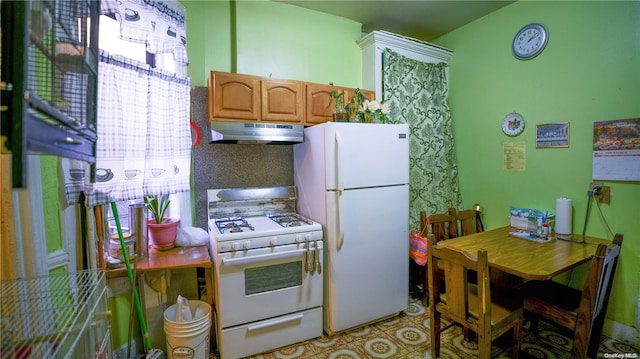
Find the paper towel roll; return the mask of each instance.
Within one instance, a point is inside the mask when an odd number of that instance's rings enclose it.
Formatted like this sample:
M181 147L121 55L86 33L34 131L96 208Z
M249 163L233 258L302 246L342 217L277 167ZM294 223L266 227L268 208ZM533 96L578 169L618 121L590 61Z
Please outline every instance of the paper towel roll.
M558 234L572 234L572 200L567 198L562 197L557 199L556 198L555 232Z

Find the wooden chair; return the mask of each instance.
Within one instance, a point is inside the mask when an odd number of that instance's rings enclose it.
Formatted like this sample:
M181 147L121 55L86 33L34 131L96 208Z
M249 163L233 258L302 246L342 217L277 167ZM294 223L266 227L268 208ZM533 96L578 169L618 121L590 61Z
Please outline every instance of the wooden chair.
M474 204L473 209L458 211L454 208L449 208L447 213L435 214L427 217L425 210L420 212L421 218L421 228L424 228L428 220L431 230L436 242L443 240L455 238L462 235L466 235L484 231L484 227L481 219L482 207L478 204ZM429 302L427 272L427 266L425 265L422 277L423 291L423 305L428 306Z
M482 222L481 216L483 209L479 204L474 204L472 209L464 210L456 212L456 220L459 225L459 234L462 236L480 232L484 232L484 226Z
M492 341L512 329L515 343L512 349L512 358L518 358L523 332L522 328L523 316L522 302L516 298L500 298L491 295L487 250L479 250L476 258L462 251L437 245L434 239L429 239L428 244L428 258L427 262L429 283L430 302L431 352L433 358L438 358L440 353L441 315L466 328L477 333L479 358L490 358ZM468 282L467 277L468 270L475 270L479 276L477 285ZM443 271L445 288L442 292L439 270Z
M427 217L425 210L420 212L421 218L421 226L423 229L427 222L427 218L430 225L431 231L435 238L436 242L452 238L455 238L459 236L459 232L456 220L456 210L453 208L449 208L447 213L435 214Z
M612 284L623 239L623 234L616 234L612 243L599 245L593 258L582 291L553 281L533 281L527 284L524 291L524 310L533 314L532 329L536 323L536 318L541 317L573 332L572 358L596 358Z
M472 209L458 211L454 208L449 208L447 213L435 214L428 217L432 232L437 241L442 240L449 239L484 231L484 226L482 222L481 216L483 209L479 204L474 204ZM426 211L421 211L421 225L423 228L427 218Z
M482 207L478 204L474 204L473 208L468 210L463 210L458 212L455 208L449 208L447 213L434 214L428 217L425 211L420 211L421 219L420 228L425 228L426 224L429 223L430 232L433 234L436 242L443 240L455 238L461 235L466 235L478 232L483 232L484 228L481 217ZM423 305L428 306L429 304L427 266L423 267L422 279L423 295Z
M430 233L432 233L435 240L437 242L448 239L458 237L458 229L455 218L455 208L449 208L448 213L435 214L427 217L425 210L420 212L421 218L421 228L425 228L429 222ZM423 306L429 306L428 284L427 265L420 269L422 270Z
M459 235L463 236L480 232L484 232L484 227L481 216L483 209L479 204L474 204L472 209L463 210L456 213L456 220L459 226ZM521 284L521 278L516 277L494 268L490 272L491 285L494 292L497 291L502 291L506 293L511 292L513 288ZM471 282L475 282L475 277L473 273L469 273L469 279Z

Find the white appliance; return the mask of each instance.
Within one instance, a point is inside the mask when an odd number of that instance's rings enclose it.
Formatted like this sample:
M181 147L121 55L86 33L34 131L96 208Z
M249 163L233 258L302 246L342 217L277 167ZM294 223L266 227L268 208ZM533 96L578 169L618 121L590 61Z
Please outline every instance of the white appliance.
M324 226L325 242L324 299L324 329L329 334L369 323L401 312L408 306L409 230L409 132L408 125L337 123L326 123L305 128L305 142L294 146L294 176L298 194L298 213L310 218Z
M214 309L218 350L222 359L232 359L245 357L287 345L322 336L323 272L323 234L321 225L295 213L296 187L284 187L225 189L208 189L209 224L214 280Z

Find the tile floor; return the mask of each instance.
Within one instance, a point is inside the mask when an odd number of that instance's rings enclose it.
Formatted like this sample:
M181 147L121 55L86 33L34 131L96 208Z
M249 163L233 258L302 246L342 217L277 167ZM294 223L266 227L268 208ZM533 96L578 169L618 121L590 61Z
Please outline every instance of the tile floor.
M330 336L324 335L322 337L299 343L270 352L250 357L252 359L270 359L274 358L291 359L354 359L383 358L416 359L430 358L429 319L428 312L419 300L412 298L410 304L406 310L398 315L374 324ZM525 336L520 358L561 359L570 359L571 340L566 333L560 332L550 324L540 321L536 330L529 330L530 322L525 322ZM442 333L441 358L477 358L477 348L473 342L465 342L460 327L453 326ZM627 357L632 358L640 358L640 349L604 336L600 345L599 358ZM493 358L509 358L509 348L494 345ZM622 356L604 355L609 354L622 354ZM210 359L216 358L213 354Z

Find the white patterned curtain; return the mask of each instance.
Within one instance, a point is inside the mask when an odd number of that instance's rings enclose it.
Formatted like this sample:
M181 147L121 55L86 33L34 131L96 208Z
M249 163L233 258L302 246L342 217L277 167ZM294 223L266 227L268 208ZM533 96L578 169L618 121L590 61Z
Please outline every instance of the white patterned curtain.
M71 203L77 203L80 192L85 191L86 205L91 206L117 201L139 199L146 195L190 191L191 136L189 121L190 79L176 76L160 70L151 69L148 65L130 59L101 52L98 73L98 109L95 175L95 183L90 183L88 174L88 165L72 160L65 172L69 174L66 182L67 200ZM73 173L81 173L76 178Z
M188 191L190 187L191 137L189 123L189 111L190 79L173 76L160 70L152 70L145 64L119 57L110 57L102 53L99 71L98 114L98 136L96 161L95 182L88 198L89 205L140 198L144 195Z
M184 192L190 190L191 136L189 123L190 109L190 79L172 74L128 58L100 51L98 71L96 164L93 168L81 161L62 159L61 164L65 185L65 196L68 204L78 203L83 193L87 206L137 199L147 195ZM144 43L148 52L155 54L164 53L173 53L175 61L185 67L188 62L186 49L185 8L177 1L131 0L102 0L101 5L101 14L113 14L120 24L120 38L131 42Z
M121 39L132 42L145 44L147 52L153 54L172 53L176 62L180 64L188 64L186 29L185 21L186 11L183 5L178 1L130 0L101 0L101 14L113 14L120 24L120 35Z
M383 101L390 104L391 110L390 118L392 123L408 123L410 128L410 220L412 224L420 223L420 211L424 210L429 214L446 212L449 207L461 208L462 203L460 194L450 111L448 105L448 88L445 63L435 64L416 61L385 48L383 55Z

